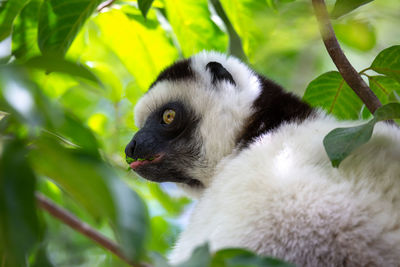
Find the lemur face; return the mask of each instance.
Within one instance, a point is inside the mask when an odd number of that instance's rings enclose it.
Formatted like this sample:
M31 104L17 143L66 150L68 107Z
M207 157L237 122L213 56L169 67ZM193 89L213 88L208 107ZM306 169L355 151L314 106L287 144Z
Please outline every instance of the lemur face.
M174 102L172 101L166 103L152 111L147 118L143 126L135 135L127 146L125 150L126 155L135 160L130 164L131 168L141 176L149 180L159 182L168 181L182 183L195 187L201 185L200 181L190 176L185 170L191 169L196 161L200 156L200 145L195 142L195 130L199 124L199 119L189 107L178 101Z
M203 188L208 186L216 166L220 160L234 149L239 134L251 112L251 105L259 92L258 80L246 66L234 58L228 58L222 54L212 53L201 53L189 59L180 61L163 71L147 92L139 101L135 108L135 122L140 129L135 135L125 149L126 156L134 160L130 164L131 168L141 176L149 180L159 182L171 181L193 188Z

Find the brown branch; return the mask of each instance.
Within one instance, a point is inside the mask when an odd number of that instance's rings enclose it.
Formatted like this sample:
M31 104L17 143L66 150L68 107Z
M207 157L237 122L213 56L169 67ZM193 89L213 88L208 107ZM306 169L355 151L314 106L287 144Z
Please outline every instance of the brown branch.
M103 2L97 7L97 11L100 12L105 8L110 6L117 0L108 0Z
M312 0L313 5L316 17L318 21L321 35L327 50L335 65L346 82L365 104L369 111L373 114L378 107L382 106L379 100L373 92L350 63L344 54L338 42L334 32L324 0Z
M104 236L100 233L87 224L81 221L71 213L60 207L44 196L40 193L36 193L36 197L39 207L46 211L51 215L78 232L79 232L107 250L111 252L127 263L131 266L136 267L140 267L149 266L146 264L136 264L131 261L121 252L120 247L116 243Z

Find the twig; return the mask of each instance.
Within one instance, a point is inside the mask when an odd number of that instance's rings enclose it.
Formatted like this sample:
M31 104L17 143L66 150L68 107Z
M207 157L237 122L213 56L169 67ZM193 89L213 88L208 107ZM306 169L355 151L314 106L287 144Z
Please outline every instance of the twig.
M148 266L147 264L136 264L129 260L121 251L119 246L111 240L104 236L100 233L95 230L87 224L81 221L71 213L58 206L40 193L36 193L36 197L39 207L48 212L49 214L58 219L68 226L92 240L107 250L111 252L127 263L131 266L135 267L139 267Z
M312 0L313 5L316 17L318 21L322 38L329 54L340 73L346 82L365 104L369 111L373 114L381 105L380 101L354 68L352 66L341 49L334 32L324 0Z
M224 9L219 0L211 0L211 2L217 14L225 24L229 37L229 53L235 56L245 62L247 62L247 58L245 53L243 49L242 42L239 36L235 30L228 17Z
M97 11L100 12L105 8L110 6L117 0L108 0L104 2L103 2L97 7Z

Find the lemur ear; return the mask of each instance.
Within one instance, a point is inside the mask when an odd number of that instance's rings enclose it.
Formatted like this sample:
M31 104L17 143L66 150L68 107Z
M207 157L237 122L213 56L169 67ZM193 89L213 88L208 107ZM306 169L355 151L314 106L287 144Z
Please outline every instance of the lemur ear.
M236 84L232 76L220 63L212 61L213 62L209 62L206 66L206 69L210 71L212 75L212 83L216 84L215 83L222 80L225 80L229 82L234 85L236 85Z

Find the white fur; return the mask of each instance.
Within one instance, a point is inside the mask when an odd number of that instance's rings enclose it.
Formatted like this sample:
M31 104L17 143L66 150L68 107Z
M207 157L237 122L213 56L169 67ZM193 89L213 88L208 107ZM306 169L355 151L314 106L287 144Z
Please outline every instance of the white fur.
M251 70L237 60L217 53L202 53L192 58L192 67L196 73L196 81L160 82L141 99L135 109L136 121L141 128L150 111L169 101L178 99L192 107L202 118L196 137L204 142L198 165L189 172L204 184L205 188L196 192L199 199L186 229L181 235L170 257L172 263L180 262L188 258L196 246L209 242L212 250L230 247L244 247L263 255L278 257L302 266L400 266L400 129L385 123L377 123L372 139L365 145L355 151L336 169L332 167L322 144L323 137L334 128L354 125L358 122L339 122L322 112L300 124L292 123L283 125L272 132L261 136L247 148L240 151L234 149L235 141L252 112L251 105L260 92L260 85ZM209 61L218 61L233 75L237 86L221 81L216 89L212 89L211 76L204 68Z
M210 185L205 191L194 210L189 224L180 237L170 258L172 263L180 262L188 257L196 246L209 242L212 250L231 247L243 247L264 255L268 255L281 258L301 266L400 266L400 131L394 127L381 123L377 125L372 140L343 161L338 169L333 169L322 145L323 137L334 128L350 124L336 122L331 118L321 115L314 120L305 122L300 125L289 124L272 133L262 136L247 149L237 154L224 158L220 163Z

